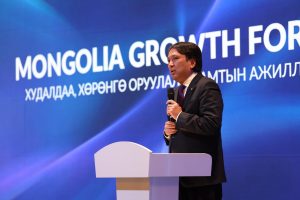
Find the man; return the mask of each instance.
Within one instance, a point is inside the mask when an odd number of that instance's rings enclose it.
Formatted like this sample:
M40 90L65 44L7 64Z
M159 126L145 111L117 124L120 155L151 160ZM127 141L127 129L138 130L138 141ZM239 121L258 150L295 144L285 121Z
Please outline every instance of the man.
M221 136L221 131L223 104L221 92L217 84L212 80L201 75L202 67L202 56L200 48L196 44L188 42L180 42L171 46L168 53L168 68L173 79L181 84L180 88L175 88L175 100L167 100L167 115L174 119L176 122L166 121L164 128L164 134L165 140L169 148L170 153L209 153L212 157L212 177L180 177L179 186L179 200L222 200L222 182L226 181L224 166Z

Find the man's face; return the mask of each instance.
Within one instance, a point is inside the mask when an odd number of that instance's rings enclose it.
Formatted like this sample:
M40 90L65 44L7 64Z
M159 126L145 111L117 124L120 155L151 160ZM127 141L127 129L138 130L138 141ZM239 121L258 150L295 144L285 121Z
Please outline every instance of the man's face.
M195 62L193 59L189 60L187 60L186 56L182 54L181 54L174 48L170 50L168 56L168 67L171 75L174 80L182 84L192 73L192 68L195 67Z

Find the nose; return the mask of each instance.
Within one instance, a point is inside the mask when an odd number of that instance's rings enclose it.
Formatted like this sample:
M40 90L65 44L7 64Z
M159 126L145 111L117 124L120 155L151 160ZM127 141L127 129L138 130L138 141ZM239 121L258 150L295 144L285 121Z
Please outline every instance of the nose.
M168 64L168 68L171 69L174 65L171 59L170 61L169 59Z

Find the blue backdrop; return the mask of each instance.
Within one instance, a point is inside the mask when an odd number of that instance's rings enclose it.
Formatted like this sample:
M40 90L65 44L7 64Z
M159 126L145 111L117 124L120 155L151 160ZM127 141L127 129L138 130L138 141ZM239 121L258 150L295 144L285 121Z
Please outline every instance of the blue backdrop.
M228 181L224 186L224 200L233 200L274 199L279 200L300 199L299 187L300 183L300 86L300 30L299 1L295 0L236 1L232 0L198 1L171 0L167 1L148 1L132 0L128 1L106 0L67 1L49 0L1 0L0 5L0 188L0 200L13 199L71 199L78 200L92 199L115 200L115 183L113 179L96 179L93 154L101 148L113 142L124 140L136 142L145 146L155 152L166 152L167 148L163 142L162 132L165 119L166 86L174 86L174 82L169 82L167 66L164 61L165 49L162 41L195 40L203 50L203 73L214 78L222 89L224 104L222 135L226 169ZM64 55L66 60L57 65L61 72L60 76L48 65L51 55L58 64ZM99 72L89 67L89 62L104 67ZM75 71L68 74L72 67L72 61L76 63ZM144 56L139 67L133 62L138 60ZM225 44L235 40L228 49Z

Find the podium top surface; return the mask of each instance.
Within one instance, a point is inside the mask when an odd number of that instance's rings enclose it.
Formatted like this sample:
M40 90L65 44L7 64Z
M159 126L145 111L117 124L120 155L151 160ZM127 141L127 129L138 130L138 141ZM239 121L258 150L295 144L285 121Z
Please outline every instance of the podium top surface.
M211 176L211 165L212 163L210 155L203 153L174 153L170 154L166 153L152 153L152 151L141 145L131 142L119 142L113 143L101 149L94 155L95 160L96 178L128 177L163 177L186 176Z

